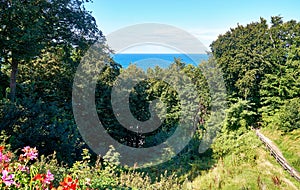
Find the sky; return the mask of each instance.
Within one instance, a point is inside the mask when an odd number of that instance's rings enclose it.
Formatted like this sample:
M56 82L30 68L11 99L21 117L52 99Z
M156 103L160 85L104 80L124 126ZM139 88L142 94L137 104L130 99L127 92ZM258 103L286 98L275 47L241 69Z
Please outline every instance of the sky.
M94 0L93 3L87 3L85 6L87 10L91 11L97 22L99 28L106 37L112 33L125 27L138 24L151 23L167 24L181 29L189 33L198 39L204 46L208 48L212 41L216 40L219 34L223 34L231 28L235 28L237 24L244 25L254 22L259 21L261 17L265 18L270 23L271 16L282 16L285 22L292 19L300 21L300 0L204 0L117 0ZM138 48L141 53L157 53L156 51L164 52L173 51L167 48L155 48L156 45L148 45ZM134 53L138 50L134 47L131 47L124 51L126 53Z

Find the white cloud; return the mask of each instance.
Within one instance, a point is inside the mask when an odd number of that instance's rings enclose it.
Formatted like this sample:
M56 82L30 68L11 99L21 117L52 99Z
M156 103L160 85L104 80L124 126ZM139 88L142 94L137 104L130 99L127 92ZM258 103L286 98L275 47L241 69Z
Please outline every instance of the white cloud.
M167 47L160 45L142 44L144 45L136 45L123 50L118 53L162 53L160 54L167 53L174 53L172 54L181 53L175 49L173 49L169 47Z
M139 24L126 27L111 33L107 37L107 42L110 47L117 52L138 53L163 53L174 53L174 51L181 53L196 53L194 54L204 53L208 50L196 37L196 36L182 29L173 26L162 24L149 23L145 24ZM138 52L130 52L133 50L137 50L138 47Z
M187 31L189 32L196 37L209 49L209 45L215 40L217 39L220 34L224 34L229 29L221 28L210 28L212 29L206 28L208 29L191 29Z
M145 24L139 24L126 27L111 33L107 37L107 41L109 46L117 53L194 53L198 54L200 53L204 53L209 50L209 46L213 41L217 39L218 35L226 32L228 30L222 28L206 29L182 29L172 26L168 25L151 23Z

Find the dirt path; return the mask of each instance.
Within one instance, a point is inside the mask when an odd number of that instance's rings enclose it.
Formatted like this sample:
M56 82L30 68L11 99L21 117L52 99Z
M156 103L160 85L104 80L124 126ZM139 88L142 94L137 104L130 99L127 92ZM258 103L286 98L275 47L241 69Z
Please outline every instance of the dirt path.
M289 164L282 154L278 147L268 138L262 134L259 130L260 129L256 129L256 134L260 139L266 146L266 147L270 152L271 154L283 168L289 172L296 180L300 181L300 176L299 172L298 172L292 167Z

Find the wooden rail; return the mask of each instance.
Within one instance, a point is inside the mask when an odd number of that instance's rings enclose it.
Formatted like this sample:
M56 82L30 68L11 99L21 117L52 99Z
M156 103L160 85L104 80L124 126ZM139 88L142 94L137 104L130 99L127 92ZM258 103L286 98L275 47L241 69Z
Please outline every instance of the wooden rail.
M255 130L256 134L259 138L266 146L266 147L270 152L270 153L284 169L288 171L292 177L293 176L297 181L300 181L300 175L298 171L297 171L292 167L289 164L280 151L274 144L271 140L266 137L257 129Z

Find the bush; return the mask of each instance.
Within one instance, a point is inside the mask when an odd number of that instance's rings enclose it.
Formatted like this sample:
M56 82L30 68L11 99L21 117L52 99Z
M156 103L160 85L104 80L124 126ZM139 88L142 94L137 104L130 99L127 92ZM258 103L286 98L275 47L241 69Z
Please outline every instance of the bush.
M80 156L80 152L82 148L82 142L74 120L69 107L67 106L62 107L58 102L45 102L40 99L36 100L32 98L24 98L15 103L5 102L2 106L3 115L0 114L0 129L5 131L7 135L11 137L9 142L14 150L20 147L28 146L36 146L41 152L41 154L48 155L52 154L55 151L60 162L62 161L71 164Z
M18 158L17 154L10 151L10 144L0 143L0 175L2 180L0 180L0 189L46 189L69 190L82 189L86 190L95 189L175 189L181 189L181 187L176 176L172 175L167 175L167 171L154 181L146 174L133 170L135 169L122 168L117 164L119 163L118 158L119 154L112 147L108 154L104 156L104 160L100 163L100 158L93 164L91 160L91 155L87 149L83 149L82 154L82 160L76 162L70 167L59 164L56 158L55 154L47 157L39 155L38 149L27 146L22 149ZM9 139L6 135L1 135L1 139L5 142Z
M260 141L252 131L242 134L235 132L223 133L219 134L219 136L215 141L212 146L214 153L215 158L218 159L227 155L232 155L233 160L234 164L238 164L244 162L255 163L255 161L258 156L256 150L261 144L261 142Z
M248 129L255 121L256 113L250 110L252 105L249 101L239 99L237 103L231 105L229 109L226 112L226 117L224 123L224 128L229 131L242 130Z
M270 124L273 125L277 126L278 129L284 132L290 132L296 129L300 128L300 98L292 98L294 99L286 100L283 106L281 106L279 110L275 113L274 118L274 122Z

